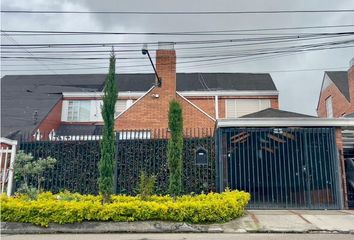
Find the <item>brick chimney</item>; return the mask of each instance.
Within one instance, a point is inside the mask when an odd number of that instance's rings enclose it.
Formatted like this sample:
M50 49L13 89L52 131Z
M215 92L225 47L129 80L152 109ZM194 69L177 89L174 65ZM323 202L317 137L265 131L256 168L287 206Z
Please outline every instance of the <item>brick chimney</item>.
M169 42L159 42L158 46L158 50L156 52L156 66L157 72L161 80L161 93L169 98L175 98L176 94L176 53L174 49L174 44Z

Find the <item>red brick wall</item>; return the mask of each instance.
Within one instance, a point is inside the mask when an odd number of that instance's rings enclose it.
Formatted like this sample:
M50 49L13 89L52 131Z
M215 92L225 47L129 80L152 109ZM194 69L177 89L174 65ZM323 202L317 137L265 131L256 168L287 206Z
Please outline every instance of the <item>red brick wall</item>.
M327 117L326 106L325 102L327 98L331 96L332 98L333 113L333 117L341 117L344 113L348 114L348 111L350 107L350 103L349 102L334 84L332 83L321 93L318 106L317 113L319 117Z
M156 53L156 67L158 74L162 81L162 87L156 87L149 92L129 108L129 110L125 112L116 119L115 124L115 130L121 130L138 129L142 130L147 129L152 130L157 129L168 128L168 116L169 102L174 99L178 99L182 106L184 121L184 128L214 128L215 122L181 97L176 95L176 55L174 50L158 50ZM213 107L213 105L209 106L205 105L202 100L200 103L210 111Z
M115 130L144 129L155 129L168 128L168 113L169 103L171 100L176 98L176 55L174 50L157 50L156 55L156 67L158 74L162 81L161 87L156 87L153 89L134 104L125 112L116 119L115 124Z
M196 105L201 109L207 113L212 117L215 118L215 97L186 97L187 99ZM185 116L188 118L192 116Z
M215 121L202 112L183 98L181 96L177 96L177 101L181 103L183 115L183 123L184 129L196 128L213 129L214 129L215 125Z
M352 113L354 112L354 65L347 71L349 72L348 73L349 89L351 100L351 104L348 110L347 109L347 114ZM354 64L354 58L353 60L352 59L353 63Z
M278 97L271 99L271 108L275 109L279 109L279 102Z
M173 99L173 97L164 94L162 89L156 87L129 108L129 110L125 112L116 119L115 124L115 130L134 129L159 129L168 127L168 113L169 101ZM157 93L160 97L156 98L152 95L156 95Z
M61 98L54 106L44 119L39 124L37 129L33 130L35 131L38 129L39 129L41 133L49 133L52 129L56 130L60 127L61 123L62 102Z
M158 88L154 88L154 89L134 104L131 108L116 119L115 124L115 130L140 129L149 129L151 130L164 128L168 129L168 115L169 103L173 98L162 94L164 89ZM180 96L177 96L177 100L181 103L182 107L184 124L184 128L214 128L215 122ZM159 99L152 96L153 94L160 94Z

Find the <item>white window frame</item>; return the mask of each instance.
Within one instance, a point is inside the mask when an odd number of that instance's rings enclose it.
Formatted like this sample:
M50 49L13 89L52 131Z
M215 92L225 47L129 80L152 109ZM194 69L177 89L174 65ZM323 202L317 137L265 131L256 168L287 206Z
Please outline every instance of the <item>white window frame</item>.
M67 107L67 121L70 122L90 122L91 118L91 100L68 100ZM82 106L82 104L83 102L87 103L89 112L88 114L88 118L85 120L80 119L80 109ZM77 116L74 115L74 109L70 110L70 105L71 103L74 104L76 103L78 105L73 106L73 108L76 107L77 113L76 112Z
M255 112L260 111L271 107L271 100L269 99L245 99L241 98L239 99L225 99L225 118L227 119L238 118L248 114L253 113L251 112L243 115L239 115L238 113L237 106L237 101L247 100L248 101L258 101L258 110ZM235 114L235 116L228 116L229 109L228 108L229 103L227 102L231 101L235 102L233 104L235 108L234 110ZM264 108L262 103L263 101L267 101L267 106L265 107Z
M127 109L128 108L133 104L133 100L129 99L119 99L116 101L115 112L115 116L117 116ZM123 110L119 112L117 110L117 106L118 102L125 102L125 106Z
M333 118L333 100L331 95L330 97L329 97L325 100L326 114L327 118Z

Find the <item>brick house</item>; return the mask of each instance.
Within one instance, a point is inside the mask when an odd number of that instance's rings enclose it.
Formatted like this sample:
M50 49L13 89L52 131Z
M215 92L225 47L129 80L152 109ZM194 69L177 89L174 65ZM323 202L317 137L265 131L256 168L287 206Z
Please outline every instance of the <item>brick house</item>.
M353 106L353 63L349 73L349 82L346 74L326 72L320 98L318 112L326 114L323 104L331 96L334 116L346 114L346 118L320 118L297 113L279 110L278 92L269 74L233 73L176 73L176 52L172 47L164 44L156 52L156 68L163 85L156 87L155 74L117 74L117 81L119 92L116 105L115 128L123 139L142 138L154 138L155 129L167 129L168 103L174 98L182 104L185 129L206 128L211 133L216 129L214 136L215 159L211 159L217 171L216 184L218 190L223 191L226 187L248 191L252 196L251 207L266 208L290 208L331 209L348 208L352 202L347 184L345 163L346 149L354 150L354 140L342 134L342 130L354 132L354 121L350 114ZM37 139L47 139L56 136L60 139L77 140L76 136L100 137L103 122L100 112L102 101L105 74L75 74L73 75L39 75L5 76L2 80L2 97L1 135L12 138L27 132ZM345 108L341 111L334 110L334 106L344 102Z
M348 71L325 71L323 79L317 109L317 113L319 117L337 118L347 116L354 113L354 59L352 59L350 63L350 67Z
M162 44L156 52L156 67L158 74L162 80L162 86L156 87L154 74L117 74L117 83L119 91L116 107L115 129L118 131L127 130L141 131L142 135L149 137L154 129L167 129L168 123L168 108L170 100L175 99L182 104L185 129L202 128L213 130L217 119L234 118L269 108L278 109L278 92L270 75L266 74L240 73L176 73L176 53L172 45ZM20 75L6 76L2 78L2 136L13 136L17 134L30 132L38 138L43 137L43 133L50 133L63 136L82 135L94 135L99 134L103 123L100 111L102 102L105 74L71 74L67 75Z

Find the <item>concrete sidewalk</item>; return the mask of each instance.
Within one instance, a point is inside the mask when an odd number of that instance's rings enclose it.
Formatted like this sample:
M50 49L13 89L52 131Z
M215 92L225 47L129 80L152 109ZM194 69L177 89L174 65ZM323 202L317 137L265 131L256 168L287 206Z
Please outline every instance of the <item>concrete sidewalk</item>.
M221 225L224 232L244 231L247 232L284 232L282 233L290 232L294 233L315 232L331 232L354 233L354 211L352 210L306 210L249 210L245 216L232 222L226 223Z
M316 232L323 233L327 232L334 233L349 233L354 234L354 211L344 210L312 211L306 210L249 210L245 216L229 222L221 224L194 224L156 221L134 222L87 222L71 224L50 224L48 228L42 228L31 224L19 223L11 223L1 222L1 229L2 234L25 234L58 233L180 233L184 232L189 233L286 233L311 233Z

